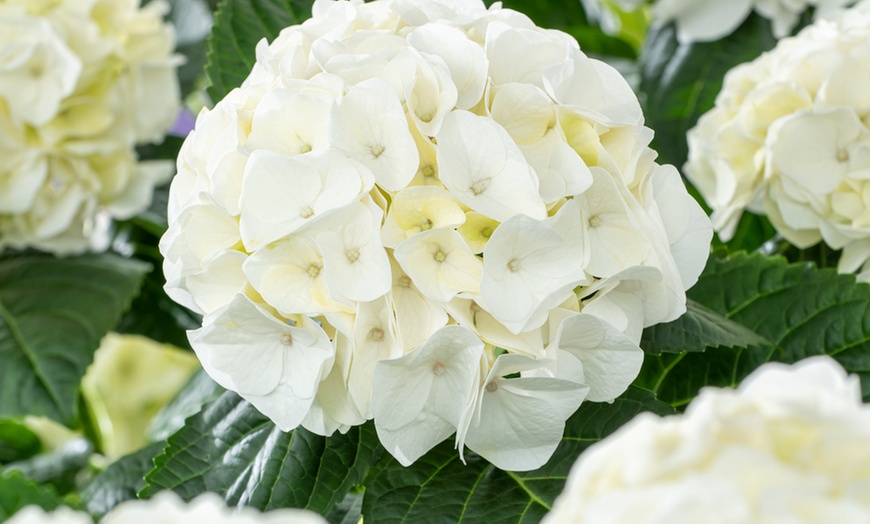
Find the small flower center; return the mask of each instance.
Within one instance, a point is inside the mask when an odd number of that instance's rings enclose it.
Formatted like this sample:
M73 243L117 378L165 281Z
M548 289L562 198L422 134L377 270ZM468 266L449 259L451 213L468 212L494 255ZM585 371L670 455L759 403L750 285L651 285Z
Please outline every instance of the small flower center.
M476 182L469 188L472 193L476 196L481 194L486 191L490 184L491 179L487 178L487 179L480 180Z
M286 333L281 335L281 341L282 345L287 346L292 346L293 344L293 338L291 334Z
M385 150L384 146L380 145L373 145L375 146L371 146L371 152L374 157L377 158L382 154Z
M424 223L420 225L421 232L422 231L428 231L428 230L432 229L433 224L431 220L427 219Z
M368 340L376 342L379 342L383 340L385 335L383 329L375 327L371 329L367 336Z
M484 227L481 231L481 235L485 238L490 238L493 232L492 228L488 227Z
M345 254L347 259L349 263L353 264L358 260L360 256L360 252L358 248L351 248L353 249L346 250Z
M589 218L588 222L590 227L595 228L599 227L600 226L602 221L600 217L596 215Z
M419 115L420 120L425 123L428 123L432 121L433 117L434 116L430 113L425 113L421 115Z
M436 261L440 263L445 261L447 257L447 256L444 252L439 249L433 256L433 257Z
M442 376L446 371L446 369L444 365L439 362L433 366L433 373L437 376Z
M407 276L402 276L399 280L399 285L406 288L410 286L411 282L411 279Z
M495 392L498 388L498 383L494 381L487 384L485 389L489 392Z
M520 267L520 262L517 258L513 258L508 262L507 266L510 271L515 273L519 271Z
M311 278L317 278L322 268L322 266L318 264L314 263L308 267L307 272Z
M436 174L435 173L434 167L430 165L427 165L422 168L422 174L426 177L432 177Z
M314 213L311 207L306 207L300 210L300 217L304 219L307 219L311 217Z
M843 149L839 150L838 150L836 159L837 158L838 162L843 163L848 161L849 159L849 154L847 150Z
M311 151L312 151L312 147L310 144L304 143L303 143L300 148L300 153L303 154L307 153Z

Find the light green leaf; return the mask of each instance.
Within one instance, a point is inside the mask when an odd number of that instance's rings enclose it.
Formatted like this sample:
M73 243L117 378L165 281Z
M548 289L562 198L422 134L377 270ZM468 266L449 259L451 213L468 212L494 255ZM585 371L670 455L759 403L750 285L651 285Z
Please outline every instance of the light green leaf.
M150 269L147 264L109 254L61 259L39 255L10 256L0 259L0 417L12 417L30 414L46 416L72 427L77 423L77 400L80 382L102 337L113 327L138 291L144 274Z
M774 46L777 40L771 32L769 20L753 13L734 33L718 41L682 44L678 42L673 24L650 30L641 53L641 91L646 95L644 112L647 125L656 131L656 137L652 147L660 153L660 162L671 163L681 167L686 161L688 154L686 132L694 126L700 116L713 107L715 99L721 88L725 73L738 64L752 60Z
M30 505L37 505L48 511L55 509L62 504L62 500L52 488L39 485L19 472L9 471L0 471L0 522L3 522L23 507Z
M788 263L783 257L770 257L759 254L738 253L733 255L713 255L697 284L688 293L689 298L768 340L770 345L758 345L712 348L702 352L689 352L677 354L647 355L641 374L635 384L655 392L659 398L675 406L686 405L705 386L734 386L760 365L770 360L790 363L815 355L827 354L839 361L846 370L859 376L866 400L870 400L870 284L856 283L854 275L838 275L834 269L819 269L809 263Z
M148 486L139 494L147 498L162 489L171 489L187 500L207 491L219 493L230 506L251 506L263 510L285 507L305 508L324 514L344 499L351 487L362 482L378 451L378 440L371 425L351 428L345 435L336 434L326 439L300 428L284 433L248 403L232 392L227 392L196 415L188 419L184 427L168 439L167 448L155 460L156 467L147 475Z
M466 452L467 465L461 462L452 442L444 442L409 467L404 467L386 453L371 471L364 496L363 513L366 522L389 523L464 523L492 522L509 523L537 523L550 508L557 495L561 492L571 466L582 451L613 432L640 412L649 411L664 415L673 413L672 409L647 392L633 388L611 404L586 402L568 421L562 441L550 461L540 469L528 472L508 472L499 470L474 453Z
M100 518L117 505L125 501L136 499L139 491L146 486L145 475L154 468L154 457L162 452L165 442L157 442L135 452L122 457L111 464L88 484L81 494L85 509L96 518Z
M694 301L687 300L687 312L676 320L668 323L656 325L644 330L641 346L647 354L674 353L700 351L718 346L735 347L747 347L755 345L770 345L769 341L757 333Z
M313 0L223 0L215 16L215 22L208 40L206 72L211 84L208 88L208 93L214 103L222 99L234 88L239 86L249 74L255 62L255 46L262 38L266 38L271 42L283 28L300 23L310 17Z

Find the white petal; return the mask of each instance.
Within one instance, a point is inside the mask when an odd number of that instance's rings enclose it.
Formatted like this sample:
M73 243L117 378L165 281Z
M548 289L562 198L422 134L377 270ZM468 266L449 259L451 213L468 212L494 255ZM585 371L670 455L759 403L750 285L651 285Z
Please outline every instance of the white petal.
M460 292L478 292L482 273L482 265L479 259L473 255L460 234L451 228L442 228L423 232L413 236L398 246L395 251L395 257L405 272L424 295L436 301L447 302Z
M624 392L637 376L643 361L643 352L638 345L608 323L594 316L581 313L565 319L559 327L556 343L559 349L571 353L582 362L585 376L585 383L590 386L588 400L595 401L611 401Z
M437 157L440 177L445 186L465 204L476 211L499 221L504 221L516 214L523 214L538 219L546 219L546 209L538 194L538 179L511 138L503 128L488 118L457 110L446 116L439 134Z
M408 43L419 51L440 57L446 64L449 69L452 80L458 91L458 97L455 104L458 109L469 109L477 104L482 97L487 78L488 64L484 51L478 44L468 39L464 32L456 28L440 24L428 24L417 28L408 35Z
M349 89L347 94L333 110L328 128L330 143L369 168L380 186L391 191L396 191L406 186L416 173L419 161L416 145L410 133L402 106L392 87L383 80L372 78Z

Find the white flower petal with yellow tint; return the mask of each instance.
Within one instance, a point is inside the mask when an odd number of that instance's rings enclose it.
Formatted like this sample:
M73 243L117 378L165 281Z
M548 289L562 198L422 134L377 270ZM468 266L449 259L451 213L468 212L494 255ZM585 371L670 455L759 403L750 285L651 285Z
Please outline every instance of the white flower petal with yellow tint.
M487 243L495 230L499 226L499 222L479 213L472 211L466 213L465 221L457 229L468 244L472 252L476 254L482 253Z
M416 62L416 73L406 87L405 96L405 104L411 119L421 133L426 136L435 136L438 132L444 116L454 108L457 98L457 90L451 79L449 70L443 60L436 56L418 56Z
M643 116L638 99L627 82L616 69L600 61L589 58L580 51L576 49L569 60L544 72L544 86L547 92L555 101L568 107L592 121L609 126L627 125L632 126L643 124Z
M345 208L333 211L304 232L313 237L323 256L324 270L331 296L337 300L368 302L382 296L389 291L391 284L390 268L389 261L381 241L379 228L382 216L380 208L373 204L367 205L360 202L354 202Z
M305 317L300 317L301 325L295 327L276 318L242 294L238 294L228 305L205 318L204 327L189 333L190 342L207 372L220 384L237 392L270 418L282 429L287 431L297 426L308 412L320 380L328 373L333 363L334 349L327 336L317 324Z
M394 195L382 231L382 238L386 247L395 247L408 238L421 232L444 227L455 227L460 225L466 220L466 215L461 206L460 202L449 192L439 187L433 186L419 186L405 188Z
M251 255L244 265L244 273L252 286L263 298L267 303L284 315L302 314L316 316L328 311L347 310L348 308L334 300L330 294L323 269L323 258L311 241L302 236L293 235L261 248Z
M440 24L432 24L416 28L407 37L409 44L420 52L440 57L447 66L458 94L455 104L456 108L467 110L476 105L482 97L487 80L488 64L484 51L479 45L469 39L464 32L456 28Z
M350 88L344 98L333 108L328 127L329 140L331 144L368 167L381 187L393 191L404 188L417 172L419 160L415 143L409 131L402 106L392 87L382 79L371 79Z
M510 374L532 370L546 365L547 361L541 361L518 355L505 354L498 357L481 388L474 414L469 418L467 428L460 428L457 434L457 446L464 445L485 458L498 468L513 471L526 471L535 469L546 463L561 440L565 422L584 400L589 390L585 384L557 378L535 377L504 378Z
M392 304L387 296L370 302L362 302L357 305L357 312L352 335L352 355L347 384L351 399L359 413L368 420L372 418L371 400L372 396L373 374L378 361L399 358L403 352L396 327Z
M186 281L186 285L193 299L202 313L206 315L228 304L236 294L243 291L248 281L242 269L243 265L248 257L244 252L230 250L223 250L203 261L202 265L203 270L189 276Z
M352 357L352 345L349 339L339 332L335 334L333 341L335 352L335 359L334 364L328 375L320 382L316 395L307 415L301 423L303 427L319 435L330 436L337 430L344 432L352 426L363 424L367 420L359 412L355 404L351 401L347 383Z
M588 401L611 401L624 392L639 374L644 354L638 345L619 330L597 316L581 313L567 318L559 326L555 344L561 350L569 352L580 360L583 365L585 377L585 383L589 385Z
M369 191L373 185L372 175L366 168L334 149L326 149L295 157L289 157L263 150L254 152L247 163L241 198L241 213L239 228L246 248L251 251L292 233L326 212L344 207Z
M461 235L451 228L442 228L419 233L406 240L395 249L395 257L403 269L424 295L436 301L447 302L459 293L466 292L478 292L482 274L482 265L479 259L472 254Z
M514 333L538 327L546 320L546 314L542 310L533 325L526 325L542 303L554 307L566 299L572 289L584 279L583 262L586 255L581 218L578 208L572 204L565 204L554 217L543 221L537 221L523 215L518 215L501 224L493 234L484 251L484 272L481 284L481 296L489 312Z
M529 144L539 141L556 123L556 112L554 104L550 98L542 89L530 84L516 83L508 83L495 88L490 110L491 117L504 128L517 144Z
M585 163L573 148L562 138L557 130L552 129L536 142L528 144L519 144L520 148L528 162L534 169L540 181L539 193L545 204L555 202L564 197L570 197L582 193L592 185L592 175Z
M577 47L576 41L564 34L542 31L538 29L514 28L502 22L491 22L487 27L485 44L484 46L490 66L489 72L490 80L494 85L499 86L514 82L528 84L543 87L543 75L546 70L565 61Z
M456 321L476 334L488 344L516 353L523 354L533 358L542 358L544 354L544 342L540 328L515 334L510 331L477 303L471 299L456 297L446 305L446 309Z
M327 135L327 122L332 106L332 99L326 95L304 94L284 89L274 89L264 95L254 112L250 132L244 146L250 151L264 149L287 156L294 156L329 146Z
M442 305L435 302L423 295L408 275L404 271L395 259L391 257L391 264L393 283L391 294L394 309L397 328L402 343L403 349L407 351L415 348L424 342L434 333L448 323L448 317Z
M479 368L484 345L472 332L460 326L446 326L435 333L421 346L398 359L379 361L375 367L374 374L372 409L379 438L391 454L407 467L455 431L464 412L468 409L479 385Z
M438 147L437 157L441 182L461 201L474 210L501 222L517 214L523 214L536 219L546 218L546 209L538 193L538 178L506 131L491 119L458 110L447 114L437 137Z

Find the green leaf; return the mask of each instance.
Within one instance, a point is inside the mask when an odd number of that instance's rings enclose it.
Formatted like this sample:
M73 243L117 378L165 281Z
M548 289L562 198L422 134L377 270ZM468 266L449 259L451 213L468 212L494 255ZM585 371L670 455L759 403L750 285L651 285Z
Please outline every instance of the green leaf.
M12 420L0 420L0 465L16 461L27 459L39 453L42 449L42 445L38 436L26 426L19 422Z
M664 352L673 353L700 351L718 346L735 347L747 347L755 345L770 345L769 341L754 331L713 311L694 301L687 300L687 312L676 320L668 323L656 325L644 330L641 346L647 354L657 355Z
M641 412L650 411L660 414L670 414L674 411L647 391L632 388L611 404L586 402L568 421L562 441L550 461L540 469L528 472L508 472L497 469L482 458L471 452L465 454L467 465L461 462L452 442L444 442L408 468L404 467L386 453L373 469L366 483L363 507L365 522L390 523L394 522L457 523L464 522L537 523L550 508L555 498L562 490L569 471L579 454L592 444L607 436Z
M27 477L44 485L51 485L59 494L66 494L76 491L79 487L78 482L87 466L90 457L94 451L94 445L84 438L75 438L64 443L50 453L37 455L26 460L17 462L7 465L6 471L18 471Z
M708 349L703 352L689 352L678 354L647 355L641 374L635 384L655 392L659 398L676 406L687 404L703 386L734 386L760 365L770 360L790 363L815 355L827 354L839 361L846 370L859 376L866 400L870 400L870 284L856 283L854 275L839 275L832 269L819 269L809 263L789 263L786 259L755 254L738 253L730 256L713 255L698 282L687 294L690 299L744 327L769 341L769 345Z
M656 136L653 146L660 154L660 162L683 166L689 153L685 135L695 124L701 115L713 107L715 99L720 90L726 72L737 65L754 59L766 51L774 47L777 41L773 35L768 20L753 12L735 32L718 41L681 44L677 41L675 28L673 24L650 30L641 53L641 90L645 95L645 124L655 130Z
M0 522L4 521L22 508L29 505L36 505L48 511L55 509L62 504L62 500L50 487L42 486L18 472L12 471L0 471Z
M96 518L100 518L117 505L125 501L136 499L136 494L146 486L145 475L155 467L153 460L156 455L160 454L165 444L164 442L157 442L131 454L122 457L108 466L105 470L94 478L82 492L82 497L85 509Z
M300 23L310 17L313 0L223 0L215 16L215 22L208 40L206 72L211 85L206 89L213 102L221 100L234 88L239 86L250 73L255 62L255 46L262 38L266 38L271 42L283 28Z
M0 259L0 417L12 417L30 414L46 416L72 427L77 423L77 398L81 379L102 337L113 327L138 291L144 274L150 269L147 264L109 254L61 259L40 255L11 256Z
M378 440L371 425L351 428L345 435L337 434L328 438L316 435L301 428L284 433L248 403L232 392L227 392L196 415L188 419L184 427L168 439L167 448L155 460L156 467L145 477L149 485L139 494L147 498L162 489L171 489L187 500L207 491L219 493L231 507L244 505L266 510L283 507L299 507L325 514L343 499L353 485L361 483L377 454Z

